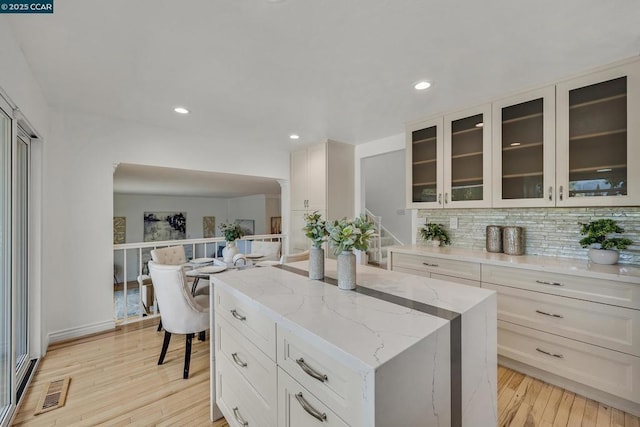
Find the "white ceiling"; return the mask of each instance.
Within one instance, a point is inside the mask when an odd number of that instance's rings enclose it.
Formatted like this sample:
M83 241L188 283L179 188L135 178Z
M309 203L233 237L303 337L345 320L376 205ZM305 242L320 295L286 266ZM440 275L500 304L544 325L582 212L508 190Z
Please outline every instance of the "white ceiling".
M290 150L297 145L328 139L357 144L401 133L407 121L468 106L640 53L640 0L494 0L474 1L448 0L184 0L58 0L53 15L9 15L9 23L51 107L72 111L84 111L208 136L213 143L261 145ZM433 87L418 94L411 85L419 79L431 80ZM193 113L182 117L171 111L176 104L188 107ZM298 144L288 140L288 134L296 132L302 137Z

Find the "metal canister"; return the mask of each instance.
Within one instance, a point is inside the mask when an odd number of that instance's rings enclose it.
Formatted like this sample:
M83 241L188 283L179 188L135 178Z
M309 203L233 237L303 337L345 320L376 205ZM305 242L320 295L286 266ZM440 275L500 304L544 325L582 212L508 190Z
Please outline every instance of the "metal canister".
M503 252L503 245L502 226L494 225L488 225L486 228L486 248L487 252L499 253Z
M515 226L507 226L503 228L503 249L505 254L512 255L523 255L525 251L524 232L524 228Z

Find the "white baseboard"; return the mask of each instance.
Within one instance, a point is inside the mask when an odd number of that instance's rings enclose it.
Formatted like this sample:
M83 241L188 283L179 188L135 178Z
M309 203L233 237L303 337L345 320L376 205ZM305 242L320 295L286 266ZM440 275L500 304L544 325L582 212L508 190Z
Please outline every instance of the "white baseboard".
M604 404L618 409L636 416L640 416L640 403L630 401L610 394L583 384L578 383L568 379L542 370L509 358L498 355L498 364L535 378L578 394Z
M96 333L115 329L115 320L109 320L107 321L99 322L63 330L51 332L47 335L47 340L46 347L53 343L63 341Z

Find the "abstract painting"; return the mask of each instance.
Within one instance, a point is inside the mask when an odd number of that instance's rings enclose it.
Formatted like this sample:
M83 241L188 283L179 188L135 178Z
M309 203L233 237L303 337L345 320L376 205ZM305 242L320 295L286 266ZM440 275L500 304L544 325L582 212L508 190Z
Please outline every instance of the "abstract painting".
M281 220L281 216L276 216L278 217L271 217L271 228L270 233L273 234L281 234L282 232Z
M255 220L247 219L237 219L236 218L235 223L239 225L243 233L243 235L254 235L255 233Z
M122 244L126 242L126 217L113 217L113 244Z
M144 212L144 231L143 242L175 240L181 240L186 239L186 213L182 212Z
M204 216L203 219L203 237L206 238L211 238L215 237L215 216Z

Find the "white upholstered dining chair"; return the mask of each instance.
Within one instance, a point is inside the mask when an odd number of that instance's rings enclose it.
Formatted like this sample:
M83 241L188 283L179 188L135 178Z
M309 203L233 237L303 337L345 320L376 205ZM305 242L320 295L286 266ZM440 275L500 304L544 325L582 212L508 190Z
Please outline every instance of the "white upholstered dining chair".
M281 242L252 241L251 246L251 252L257 254L263 255L263 259L262 257L261 260L274 260L276 261L280 259L281 246Z
M153 282L158 303L161 309L160 314L163 327L165 331L163 344L158 362L158 366L163 364L172 334L186 334L186 340L184 361L183 378L188 379L192 341L195 334L205 332L209 327L209 299L207 295L192 295L190 287L187 282L184 270L181 265L165 265L150 261L148 265L151 278Z
M173 246L151 250L151 256L154 263L166 265L179 265L188 270L193 268L188 265L184 248L181 244L177 246ZM199 284L195 292L195 295L209 295L209 288L208 281L203 280ZM192 277L187 277L187 281L191 282L195 279Z

